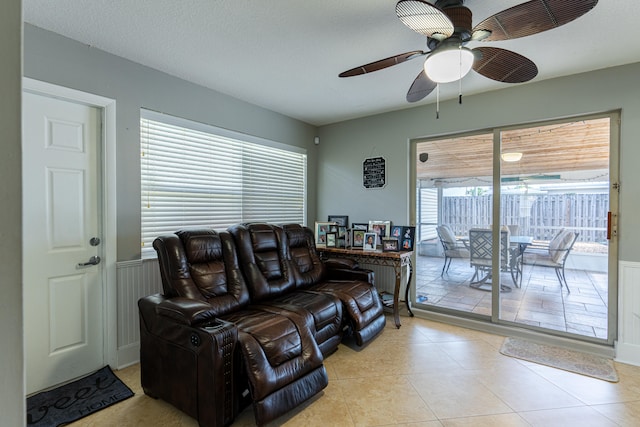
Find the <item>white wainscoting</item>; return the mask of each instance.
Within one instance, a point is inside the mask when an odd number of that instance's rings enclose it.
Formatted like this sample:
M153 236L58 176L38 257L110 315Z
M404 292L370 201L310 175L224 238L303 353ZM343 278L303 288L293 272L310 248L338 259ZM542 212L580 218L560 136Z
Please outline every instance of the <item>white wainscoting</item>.
M138 362L140 345L139 318L137 302L141 297L162 292L162 286L157 259L148 260L123 261L116 264L117 274L117 304L118 332L117 336L118 358L118 368L122 368Z
M618 326L618 340L616 344L616 361L640 366L640 263L619 261Z

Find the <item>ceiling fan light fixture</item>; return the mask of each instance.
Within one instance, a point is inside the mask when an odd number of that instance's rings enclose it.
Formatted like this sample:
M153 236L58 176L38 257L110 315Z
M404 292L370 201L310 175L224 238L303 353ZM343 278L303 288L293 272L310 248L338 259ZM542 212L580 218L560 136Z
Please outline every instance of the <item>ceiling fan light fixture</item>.
M429 55L424 64L424 69L426 74L433 82L440 83L449 83L461 79L471 70L474 60L474 56L470 49L460 46L439 50Z
M508 153L503 153L501 156L502 160L506 162L515 162L520 161L523 155L523 153L519 152L506 152Z

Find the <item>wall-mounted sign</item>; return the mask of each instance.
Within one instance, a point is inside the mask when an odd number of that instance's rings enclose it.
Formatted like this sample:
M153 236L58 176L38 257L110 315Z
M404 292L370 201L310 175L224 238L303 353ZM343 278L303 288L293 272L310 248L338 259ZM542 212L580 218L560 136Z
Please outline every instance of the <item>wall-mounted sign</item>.
M363 161L363 186L368 189L373 188L381 188L385 186L386 182L386 163L384 157L376 157L374 158L368 158Z

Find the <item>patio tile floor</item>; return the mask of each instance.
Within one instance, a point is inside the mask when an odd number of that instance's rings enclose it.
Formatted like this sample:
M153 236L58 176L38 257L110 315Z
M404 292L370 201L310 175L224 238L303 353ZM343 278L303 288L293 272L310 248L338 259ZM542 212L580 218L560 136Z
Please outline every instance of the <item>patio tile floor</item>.
M501 319L513 322L603 339L607 339L607 311L608 294L607 273L602 273L567 269L565 272L571 293L560 286L553 269L539 267L525 266L521 289L514 287L509 273L501 273L501 282L512 287L511 292L501 293ZM426 305L484 315L491 315L491 293L469 287L469 283L474 271L467 259L453 259L448 272L441 276L443 258L423 256L417 256L415 270L417 300Z

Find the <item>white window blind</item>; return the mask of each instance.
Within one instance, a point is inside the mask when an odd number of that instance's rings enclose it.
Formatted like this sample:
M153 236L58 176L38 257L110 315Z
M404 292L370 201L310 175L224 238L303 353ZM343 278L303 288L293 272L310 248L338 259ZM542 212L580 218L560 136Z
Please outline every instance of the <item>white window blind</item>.
M143 110L141 114L141 208L142 258L156 256L151 243L158 236L186 228L207 227L222 230L234 224L242 222L304 223L306 208L306 155L302 150L280 144L177 118Z
M433 239L437 238L436 228L438 223L438 188L419 188L418 193L419 221L420 229L419 227L419 241Z

